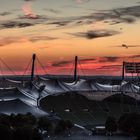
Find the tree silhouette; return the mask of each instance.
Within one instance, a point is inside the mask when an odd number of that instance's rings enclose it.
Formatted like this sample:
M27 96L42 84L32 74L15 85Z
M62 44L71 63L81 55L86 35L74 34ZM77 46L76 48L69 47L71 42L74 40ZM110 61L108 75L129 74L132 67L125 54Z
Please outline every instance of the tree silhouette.
M119 127L119 131L120 130L125 133L127 134L136 136L138 140L140 140L140 114L136 112L135 114L135 112L133 113L125 114L121 116L118 122Z
M107 132L111 135L112 133L117 131L117 123L115 118L111 116L109 116L106 121L105 126Z
M7 140L12 140L12 131L9 126L2 124L0 124L0 139Z
M49 134L52 130L53 132L53 125L50 120L46 117L41 117L40 119L39 117L38 124L38 128L43 131L44 130L46 130Z

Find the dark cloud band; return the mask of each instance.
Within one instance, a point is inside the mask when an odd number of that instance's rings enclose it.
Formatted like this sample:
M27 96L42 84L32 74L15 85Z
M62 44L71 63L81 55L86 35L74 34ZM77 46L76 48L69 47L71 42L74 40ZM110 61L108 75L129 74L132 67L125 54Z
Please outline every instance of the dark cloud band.
M93 39L97 38L106 37L112 36L120 33L121 32L110 30L93 30L85 32L72 33L72 35L79 37L83 37L89 39Z

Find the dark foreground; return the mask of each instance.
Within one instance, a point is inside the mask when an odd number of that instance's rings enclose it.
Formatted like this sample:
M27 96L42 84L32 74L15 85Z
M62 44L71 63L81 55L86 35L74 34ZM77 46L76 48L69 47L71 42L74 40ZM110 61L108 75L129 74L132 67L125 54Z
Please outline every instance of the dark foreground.
M44 140L134 140L134 138L133 137L121 136L114 136L110 137L104 136L85 136L75 135L77 136L64 137L60 136L54 137L45 138Z

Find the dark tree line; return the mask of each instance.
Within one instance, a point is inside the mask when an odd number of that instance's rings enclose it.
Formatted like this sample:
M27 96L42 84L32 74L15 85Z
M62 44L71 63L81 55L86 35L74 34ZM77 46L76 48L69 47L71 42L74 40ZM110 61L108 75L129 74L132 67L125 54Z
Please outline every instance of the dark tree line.
M16 114L18 115L12 114L9 116L10 115L1 114L0 117L0 139L11 140L43 140L43 136L54 135L67 134L69 135L71 131L71 128L74 126L72 122L68 120L51 120L46 116L42 116L44 117L37 118L30 113L28 113L24 115L22 114ZM115 132L120 131L124 134L125 134L137 137L137 140L140 140L140 114L133 112L135 113L131 113L123 114L117 121L114 117L110 116L107 119L105 124L106 130L109 135L111 135Z
M51 120L46 116L42 116L44 117L37 118L30 113L28 113L24 115L22 114L16 114L18 115L12 114L9 116L10 115L1 114L0 117L0 139L9 140L42 140L43 138L43 136L52 135L56 135L68 132L69 134L71 127L72 129L73 125L71 121L57 120Z
M108 117L106 121L105 126L107 133L111 135L112 134L117 131L119 131L123 133L124 134L125 134L137 137L137 140L140 140L140 114L137 112L133 112L135 113L128 113L124 114L120 117L118 121L113 117L111 116Z

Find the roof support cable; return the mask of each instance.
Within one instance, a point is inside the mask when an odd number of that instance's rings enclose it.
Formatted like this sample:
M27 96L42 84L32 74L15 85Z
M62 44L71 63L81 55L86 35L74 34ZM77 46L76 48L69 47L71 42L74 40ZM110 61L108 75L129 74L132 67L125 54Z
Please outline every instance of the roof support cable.
M7 67L9 71L15 76L16 76L16 73L7 65L9 64L6 64L0 57L0 61L6 66L6 69Z
M26 75L26 74L29 69L30 67L31 69L31 61L33 60L30 60L26 67L24 72L23 72L22 76Z
M87 76L86 75L82 66L81 62L79 60L78 63L80 67L81 71L83 74L83 76Z
M38 58L39 57L36 58L43 71L45 74L48 74L45 67Z

